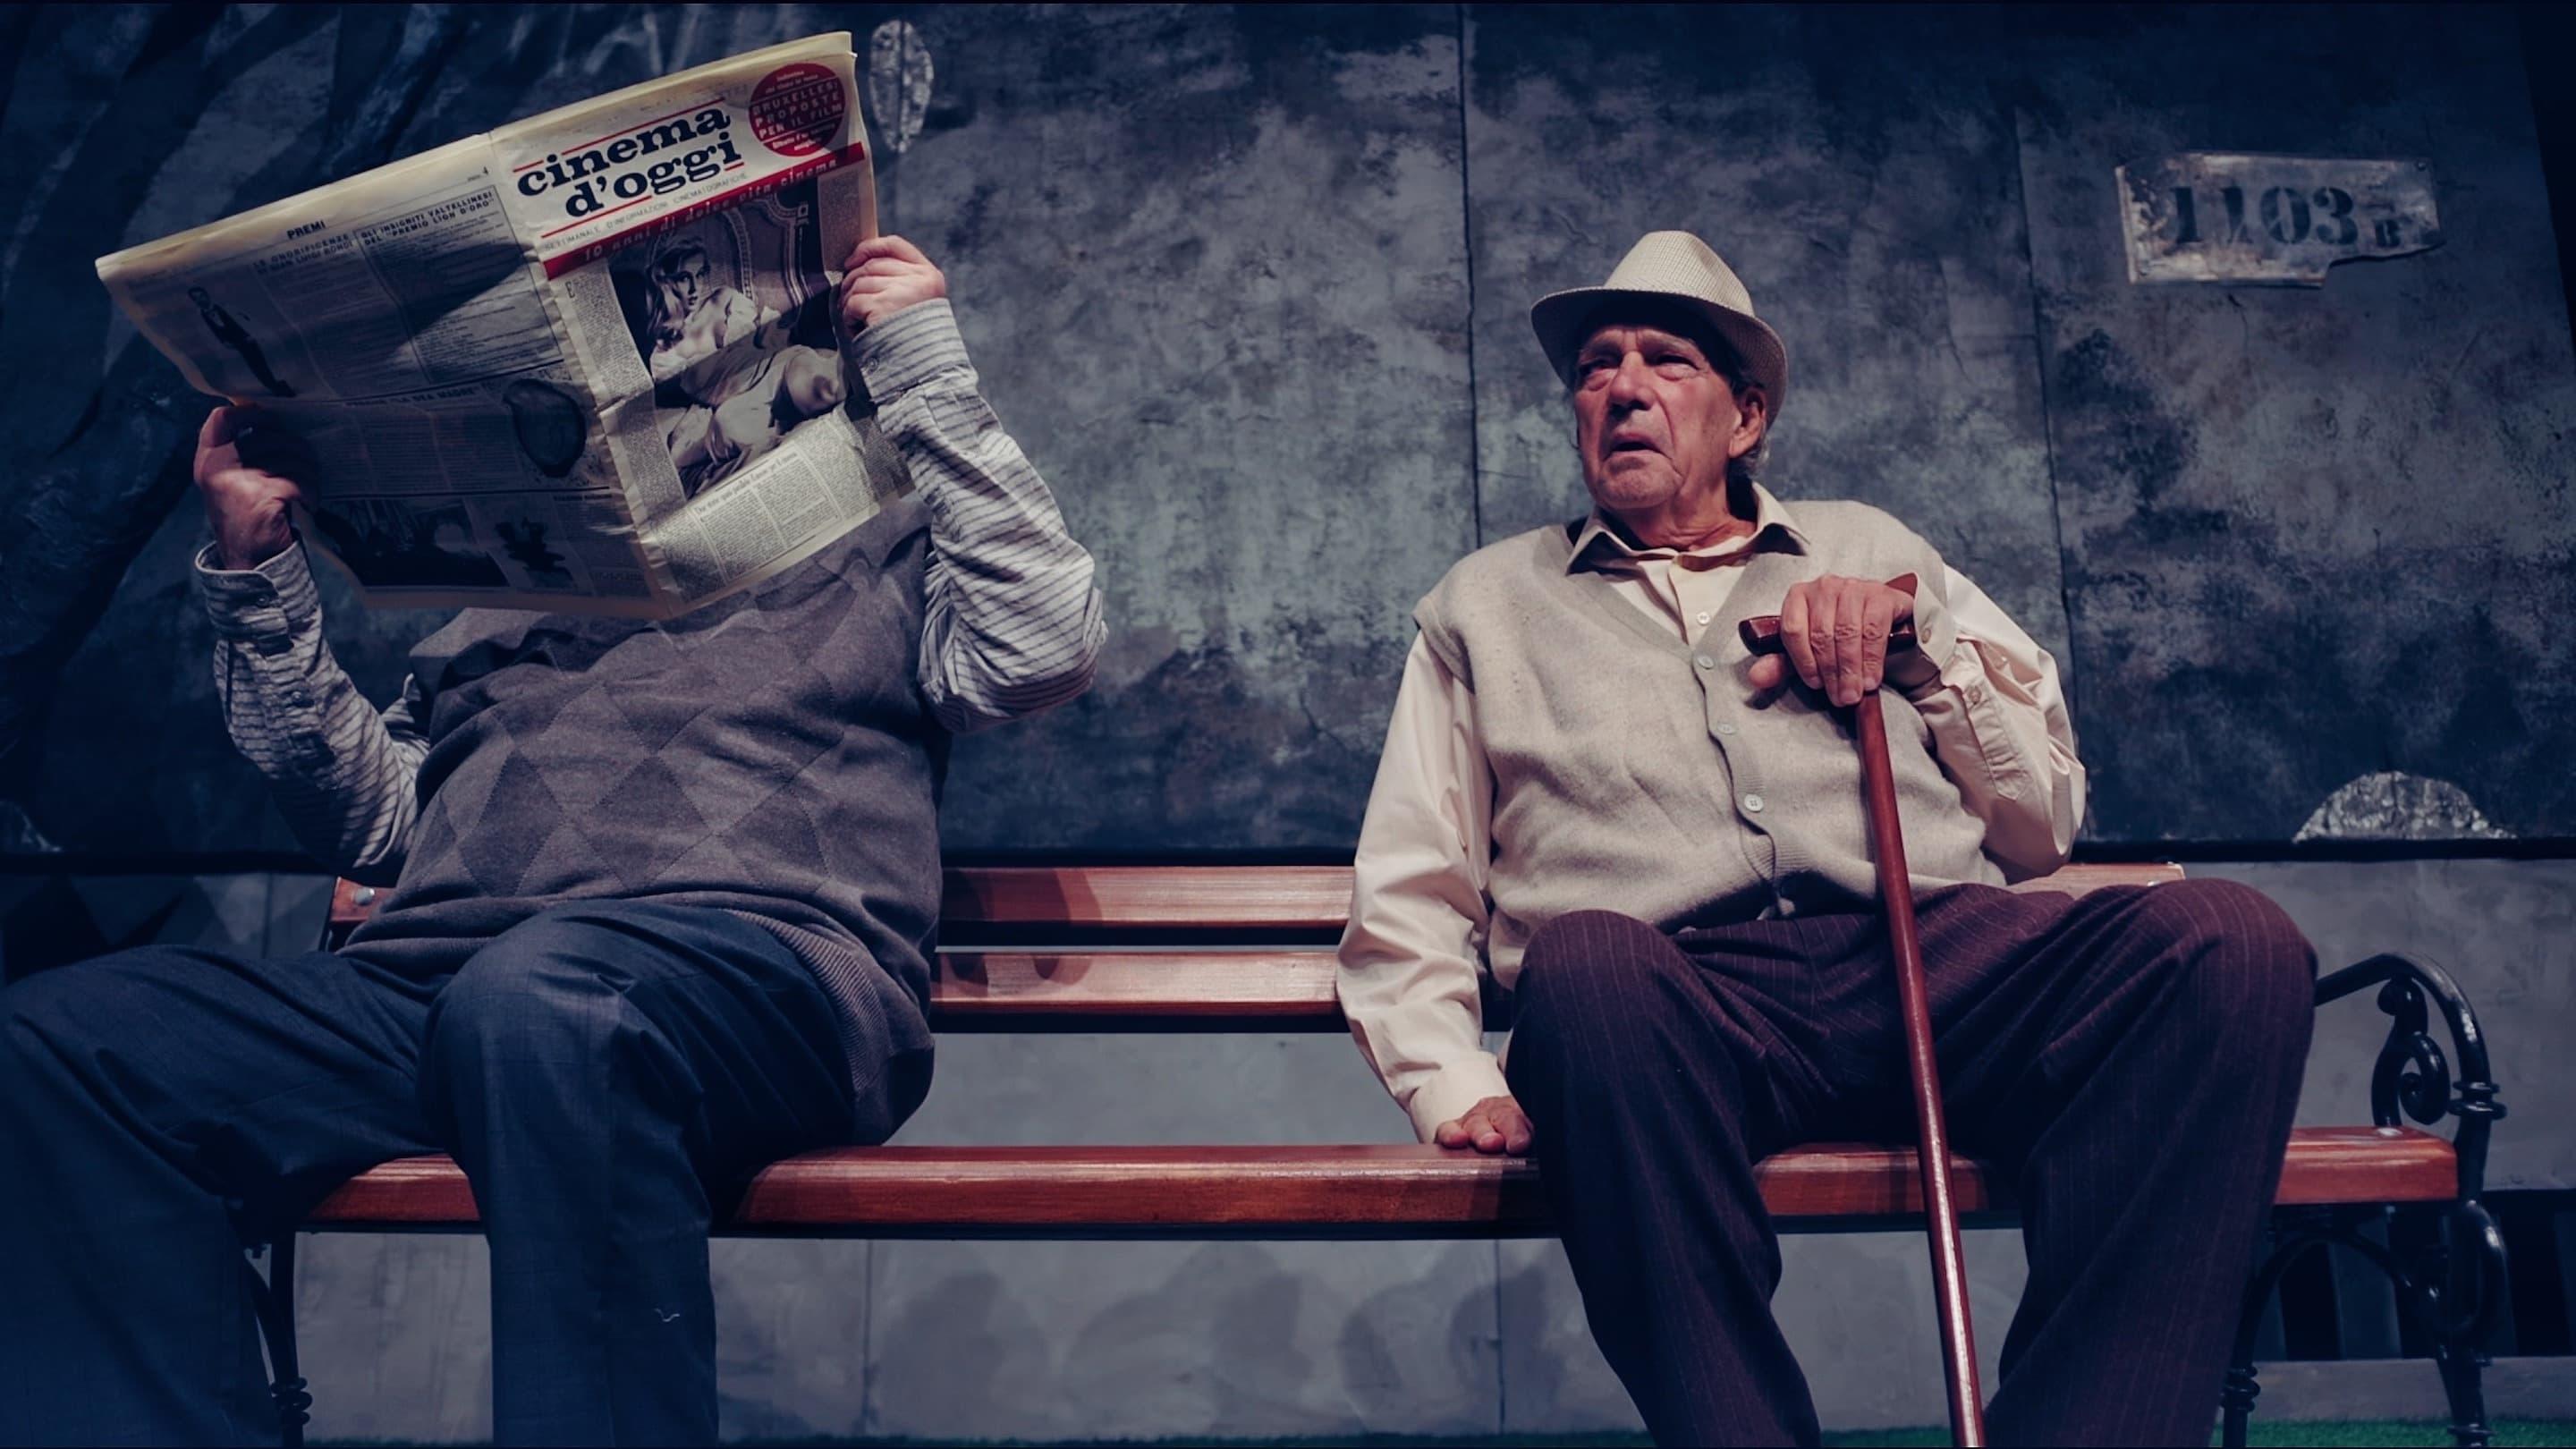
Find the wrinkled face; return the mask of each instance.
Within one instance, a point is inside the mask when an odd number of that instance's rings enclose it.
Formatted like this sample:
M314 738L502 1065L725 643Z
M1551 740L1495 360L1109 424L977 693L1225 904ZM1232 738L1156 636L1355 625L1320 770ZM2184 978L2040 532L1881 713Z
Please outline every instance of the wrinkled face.
M1577 444L1586 484L1596 503L1614 513L1633 514L1723 494L1728 461L1751 451L1761 439L1768 409L1757 390L1740 400L1705 348L1685 327L1668 320L1613 321L1594 329L1576 355L1573 401L1577 422Z
M818 416L840 405L845 395L839 360L833 353L820 348L800 347L791 353L784 364L786 371L781 385L796 412L803 417Z

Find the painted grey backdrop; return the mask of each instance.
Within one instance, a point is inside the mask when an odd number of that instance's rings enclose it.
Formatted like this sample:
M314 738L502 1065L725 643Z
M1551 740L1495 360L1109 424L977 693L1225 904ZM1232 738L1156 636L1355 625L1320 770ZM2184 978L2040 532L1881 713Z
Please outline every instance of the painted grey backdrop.
M918 26L938 69L924 135L883 169L891 219L947 265L987 387L1100 560L1115 633L1098 689L1074 708L959 749L947 814L954 848L1188 852L1347 849L1364 801L1415 597L1476 543L1580 511L1563 407L1523 320L1534 294L1599 278L1640 230L1688 226L1726 251L1789 339L1796 379L1769 476L1786 495L1864 497L1906 516L2009 608L2064 664L2096 790L2088 840L2286 842L2358 780L2311 833L2576 837L2576 634L2576 518L2566 494L2576 373L2520 52L2510 11L1326 8L235 8L0 9L0 426L13 441L0 525L0 848L113 858L279 858L292 843L221 733L185 566L204 531L185 487L186 444L205 405L110 311L90 258L574 98L785 37L904 18ZM2112 166L2179 148L2428 157L2449 244L2428 256L2339 269L2324 290L2131 287L2118 256ZM362 612L333 596L331 635L355 676L386 697L429 616Z

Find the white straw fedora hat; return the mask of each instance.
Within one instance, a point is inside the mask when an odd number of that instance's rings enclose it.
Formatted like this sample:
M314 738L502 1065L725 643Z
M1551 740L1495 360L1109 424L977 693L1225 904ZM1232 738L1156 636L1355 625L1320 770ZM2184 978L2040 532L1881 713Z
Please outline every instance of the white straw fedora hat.
M1531 310L1532 325L1551 364L1569 388L1575 386L1574 361L1594 317L1609 305L1630 300L1680 304L1701 315L1737 351L1751 379L1763 386L1773 419L1782 409L1787 377L1786 349L1775 331L1756 317L1748 291L1727 264L1697 236L1677 230L1645 234L1619 263L1604 285L1556 292L1539 300Z

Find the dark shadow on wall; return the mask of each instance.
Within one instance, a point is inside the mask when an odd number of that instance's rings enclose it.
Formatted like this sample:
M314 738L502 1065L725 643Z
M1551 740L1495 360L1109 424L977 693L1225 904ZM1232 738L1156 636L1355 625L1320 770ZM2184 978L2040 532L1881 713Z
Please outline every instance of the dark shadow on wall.
M2524 4L2516 7L2523 57L2560 261L2560 279L2568 306L2572 336L2576 336L2576 293L2566 286L2576 275L2576 90L2567 85L2563 61L2576 53L2576 8L2561 4Z

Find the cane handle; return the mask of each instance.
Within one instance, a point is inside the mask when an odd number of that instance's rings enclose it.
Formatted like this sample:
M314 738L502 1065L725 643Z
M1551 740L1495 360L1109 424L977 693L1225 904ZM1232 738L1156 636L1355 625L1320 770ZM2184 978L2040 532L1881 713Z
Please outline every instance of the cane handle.
M1780 616L1772 614L1748 617L1739 625L1739 634L1744 644L1755 655L1783 653ZM1887 643L1888 653L1895 653L1916 648L1920 645L1911 619L1897 623L1891 631ZM1910 572L1888 580L1888 585L1912 598L1918 591L1918 576Z
M1746 647L1755 655L1778 654L1783 652L1780 616L1774 614L1748 617L1739 625L1739 635ZM1894 653L1917 648L1920 641L1911 620L1898 622L1888 636L1888 651Z

